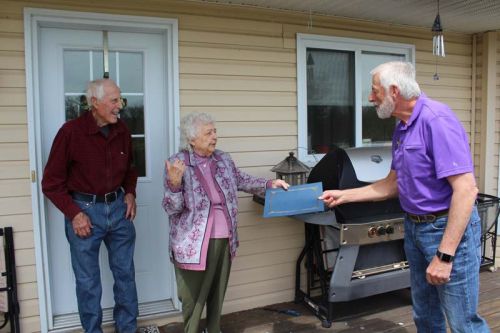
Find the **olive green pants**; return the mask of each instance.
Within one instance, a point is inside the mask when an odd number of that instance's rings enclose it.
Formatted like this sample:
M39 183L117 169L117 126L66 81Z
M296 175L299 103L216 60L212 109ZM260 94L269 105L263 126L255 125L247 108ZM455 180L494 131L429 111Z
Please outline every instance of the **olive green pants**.
M208 333L220 333L220 320L223 303L227 287L231 265L228 242L227 238L223 239L210 239L207 255L206 270L202 271L185 270L176 267L175 270L179 299L182 303L182 309L185 333L200 333L200 321L205 302L207 306L207 323Z

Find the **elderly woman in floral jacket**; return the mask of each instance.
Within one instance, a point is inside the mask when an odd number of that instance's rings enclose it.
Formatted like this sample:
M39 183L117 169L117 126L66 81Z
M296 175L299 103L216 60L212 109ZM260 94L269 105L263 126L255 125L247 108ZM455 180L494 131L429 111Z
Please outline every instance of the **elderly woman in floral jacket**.
M206 113L191 113L181 120L181 140L180 151L169 158L166 164L163 206L170 218L170 240L169 244L171 259L175 266L178 294L183 306L184 328L185 333L200 333L199 323L205 303L207 304L207 328L203 332L220 333L220 317L230 271L231 261L234 257L238 246L237 225L237 191L263 195L267 187L281 187L287 190L288 184L282 180L267 180L251 176L238 169L228 154L216 149L217 135L214 119Z

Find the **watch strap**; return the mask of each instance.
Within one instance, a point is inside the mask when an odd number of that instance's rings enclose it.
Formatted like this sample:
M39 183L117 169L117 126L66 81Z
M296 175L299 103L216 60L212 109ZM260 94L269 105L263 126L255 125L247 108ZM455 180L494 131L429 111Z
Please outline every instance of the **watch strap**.
M436 255L441 261L449 263L452 263L455 257L449 254L443 253L438 250L436 251Z

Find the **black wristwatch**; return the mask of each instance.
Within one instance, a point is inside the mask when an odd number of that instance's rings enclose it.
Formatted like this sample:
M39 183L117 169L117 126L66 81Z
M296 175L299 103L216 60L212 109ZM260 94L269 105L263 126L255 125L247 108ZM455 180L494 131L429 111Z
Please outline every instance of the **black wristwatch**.
M436 251L436 255L441 261L449 263L452 263L454 259L454 256L444 253L443 253L438 250Z

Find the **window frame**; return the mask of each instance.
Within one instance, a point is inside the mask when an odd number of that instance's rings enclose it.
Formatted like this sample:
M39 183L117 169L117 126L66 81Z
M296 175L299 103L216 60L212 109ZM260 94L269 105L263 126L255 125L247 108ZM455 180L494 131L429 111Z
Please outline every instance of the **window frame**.
M308 134L307 113L307 69L306 60L307 49L311 48L354 52L355 80L355 147L368 146L362 143L362 85L361 72L357 69L361 67L361 57L363 52L372 52L392 54L402 54L407 60L415 65L415 45L411 44L407 44L350 38L316 35L297 33L297 53L297 106L298 136L297 147L299 159L309 165L313 165L325 155L323 154L308 154L307 141Z

